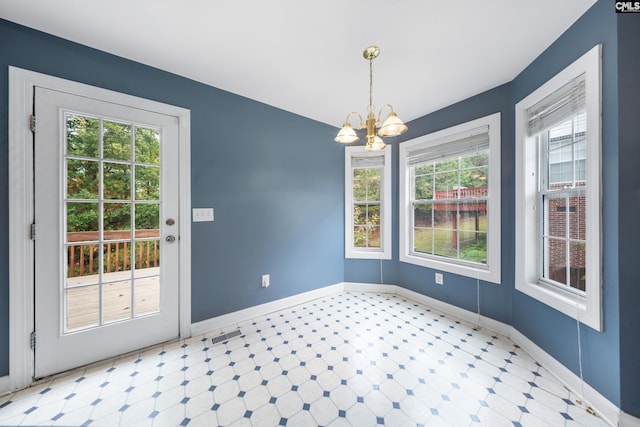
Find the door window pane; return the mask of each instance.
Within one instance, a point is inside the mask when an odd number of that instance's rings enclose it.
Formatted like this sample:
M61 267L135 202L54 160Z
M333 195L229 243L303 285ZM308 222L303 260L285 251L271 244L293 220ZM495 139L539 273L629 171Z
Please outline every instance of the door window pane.
M66 114L66 154L70 156L91 157L98 157L99 153L99 119L73 114Z
M131 156L131 126L126 124L103 121L103 158L107 159L122 160L129 160Z
M132 281L128 280L129 281L121 281L113 283L107 283L102 286L103 293L102 297L103 301L103 322L107 323L130 318L132 313L131 304Z
M104 240L114 240L131 239L131 203L104 203L103 215L104 227Z
M134 310L135 316L138 316L155 313L160 311L160 276L153 276L140 279L136 279L134 282L135 289L134 294Z
M139 277L157 274L158 272L157 268L160 264L160 241L155 239L151 240L137 241L135 249L135 277Z
M67 287L77 286L87 284L98 283L99 279L98 273L100 265L99 252L99 244L93 244L71 243L67 245L67 263L66 267Z
M127 200L131 198L131 168L130 164L105 162L103 164L103 179L104 185L103 189L104 199L110 199Z
M143 166L135 165L135 194L136 200L160 200L160 171L159 167L149 166Z
M68 202L66 205L66 224L68 233L73 233L74 238L68 241L97 241L99 229L99 204L91 202Z
M158 130L145 128L136 127L135 132L135 160L137 163L160 164L160 133Z
M108 276L109 274L117 272L129 272L131 264L131 242L112 242L106 241L103 245L103 271L105 280L114 280L113 276ZM121 273L119 277L123 277Z
M67 187L67 199L98 199L99 195L99 169L97 161L67 159L67 179L66 183Z
M100 306L99 285L66 289L66 328L68 332L100 325Z
M160 205L155 203L153 204L147 204L137 203L135 206L135 222L136 236L141 237L155 237L159 236L160 220ZM146 233L139 233L144 230L156 231L152 234Z

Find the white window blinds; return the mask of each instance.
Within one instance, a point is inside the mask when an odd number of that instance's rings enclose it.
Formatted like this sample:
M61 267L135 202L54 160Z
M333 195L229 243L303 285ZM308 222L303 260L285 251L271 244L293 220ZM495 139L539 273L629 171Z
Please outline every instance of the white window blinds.
M358 168L379 167L383 167L385 164L385 160L384 155L376 155L374 156L353 156L351 159L351 167L354 169Z
M526 110L527 118L527 136L532 136L545 130L568 119L586 107L585 75L584 73L577 77Z
M449 137L443 140L431 144L427 147L417 147L413 150L409 150L407 157L407 164L412 166L418 164L430 162L447 158L457 157L464 154L469 154L475 151L477 152L489 149L489 126L482 126L471 131Z

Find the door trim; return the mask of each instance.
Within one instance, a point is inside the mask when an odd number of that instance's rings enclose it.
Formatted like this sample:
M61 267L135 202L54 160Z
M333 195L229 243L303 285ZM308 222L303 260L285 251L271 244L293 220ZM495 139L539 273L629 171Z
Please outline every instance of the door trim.
M191 336L191 244L190 125L190 110L51 76L10 66L9 71L9 248L9 391L24 388L32 383L34 372L34 354L30 347L30 335L34 328L34 243L29 237L30 225L34 217L33 194L33 137L29 128L29 118L33 110L33 87L38 86L173 116L179 119L179 199L180 203L179 240L180 257L179 264L179 331L181 339Z

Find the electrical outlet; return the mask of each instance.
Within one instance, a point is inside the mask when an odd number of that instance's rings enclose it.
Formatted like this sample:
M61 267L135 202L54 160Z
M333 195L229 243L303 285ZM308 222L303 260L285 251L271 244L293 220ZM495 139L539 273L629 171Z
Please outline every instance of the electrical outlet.
M439 285L443 285L444 281L443 280L443 274L441 273L435 273L435 283Z
M263 275L262 276L261 287L264 288L265 288L269 287L270 283L270 276L269 274L265 274Z

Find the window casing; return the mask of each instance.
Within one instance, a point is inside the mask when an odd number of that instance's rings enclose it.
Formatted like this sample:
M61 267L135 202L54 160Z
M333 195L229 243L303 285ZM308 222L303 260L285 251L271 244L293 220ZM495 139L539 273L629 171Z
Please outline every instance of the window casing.
M516 105L516 289L568 315L597 330L602 330L601 287L601 272L600 119L600 66L601 48L599 44Z
M391 259L391 149L373 152L365 151L363 146L345 147L345 258L381 259Z
M405 142L400 145L400 257L401 261L498 283L500 277L500 113L492 115Z

